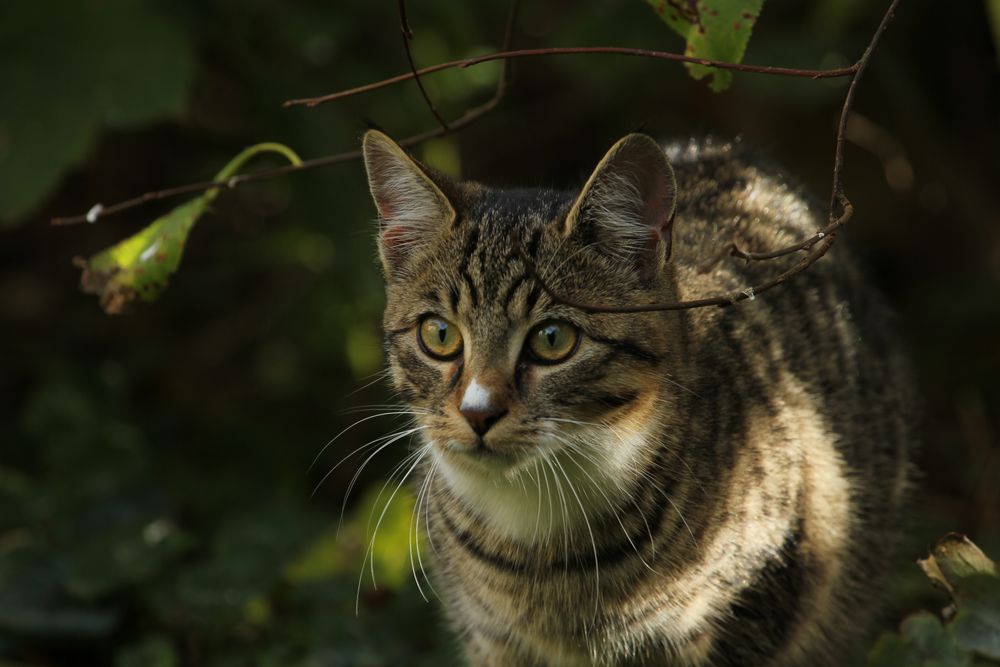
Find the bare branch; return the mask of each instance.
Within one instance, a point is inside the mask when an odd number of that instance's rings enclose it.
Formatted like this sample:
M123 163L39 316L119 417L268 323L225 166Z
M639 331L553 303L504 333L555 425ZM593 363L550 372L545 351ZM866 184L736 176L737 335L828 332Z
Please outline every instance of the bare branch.
M695 309L712 306L721 307L731 306L741 301L755 299L757 295L767 291L785 282L808 268L828 252L835 239L835 233L831 233L818 242L812 252L803 258L791 268L764 282L732 293L685 301L628 305L623 306L591 304L574 300L556 292L546 283L516 237L512 237L515 252L524 265L526 273L556 303L592 313L633 313ZM841 204L843 209L841 216L835 223L837 228L846 223L853 214L853 205L844 198Z
M858 85L884 32L894 15L900 0L892 0L871 40L860 58L852 66L822 70L748 65L701 59L675 53L618 47L588 47L509 50L519 1L512 0L501 52L415 69L408 42L412 35L406 19L404 0L399 0L400 21L411 72L363 86L320 97L286 101L285 106L312 106L382 88L411 79L416 80L428 104L441 126L398 142L405 147L463 128L495 108L504 97L510 79L510 61L517 58L561 55L612 54L678 61L735 71L817 79L850 76L851 81L847 91L838 124L833 171L833 182L828 226L805 240L777 250L761 252L744 251L733 242L724 254L750 261L766 261L805 251L810 251L792 267L764 282L733 293L686 301L618 306L590 304L575 301L557 293L546 283L516 237L512 243L530 277L556 302L588 312L626 313L681 310L713 306L726 307L745 300L751 300L809 268L830 250L840 228L853 217L854 208L844 192L843 181L844 147L847 124ZM446 69L468 67L495 60L503 60L503 68L494 96L482 105L468 110L449 125L439 116L420 82L420 76ZM148 193L124 202L99 209L95 206L88 214L52 220L52 224L71 224L90 221L97 217L112 214L148 201L221 187L236 187L241 183L359 158L362 152L356 150L305 161L299 165L282 167L237 176L223 183L208 181Z
M508 60L520 58L571 55L616 55L649 58L696 64L715 68L742 72L816 79L845 77L855 75L859 63L845 67L825 69L807 69L751 65L693 57L678 53L627 47L553 47L532 49L508 50L437 64L368 84L322 96L289 100L283 103L284 107L301 106L313 107L325 103L388 87L415 77L455 68L462 69L497 60Z
M850 220L853 214L853 206L845 194L842 177L844 160L844 147L848 121L858 85L889 23L894 16L900 0L892 0L871 40L861 56L852 67L854 71L841 111L836 138L831 199L829 214L830 224L806 240L773 251L757 252L744 251L734 243L729 246L729 255L751 261L771 260L807 250L812 251L791 268L763 283L751 286L734 294L713 296L689 301L618 306L590 304L577 302L557 294L547 285L523 250L518 240L514 238L514 246L528 273L555 302L589 312L614 313L627 313L681 310L713 306L729 306L744 300L752 300L758 295L784 282L808 268L826 254L835 241L837 231Z
M285 165L280 167L237 175L224 182L208 180L145 193L136 197L108 206L97 205L85 214L53 218L49 224L60 226L95 222L99 217L103 218L150 202L187 194L203 192L224 187L235 188L244 183L266 179L281 175L358 159L362 154L359 149L303 161L297 165ZM457 131L475 122L498 106L506 94L510 81L510 64L505 61L493 96L482 104L467 110L447 127L447 131ZM506 22L502 49L508 49L512 43L514 27L521 0L512 0ZM398 142L402 147L410 147L445 134L445 125L406 138Z
M865 72L872 56L896 11L900 0L892 0L872 38L862 55L856 63L857 71L853 76L845 97L838 125L832 181L832 187L830 209L830 216L831 220L835 217L835 213L838 202L844 198L844 192L842 176L844 159L844 148L848 119L854 100L857 87Z
M405 6L405 0L398 0L398 9L400 20L400 28L406 57L417 86L429 109L439 123L444 133L449 131L448 125L431 100L421 80L413 58L410 43L413 37L413 32L408 23Z

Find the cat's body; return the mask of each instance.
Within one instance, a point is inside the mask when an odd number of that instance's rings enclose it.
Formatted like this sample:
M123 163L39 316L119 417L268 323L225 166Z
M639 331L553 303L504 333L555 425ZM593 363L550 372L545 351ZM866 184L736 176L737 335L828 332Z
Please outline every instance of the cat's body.
M367 165L382 224L380 248L387 275L386 339L397 388L418 411L424 448L419 500L434 564L436 589L473 665L834 665L865 626L909 482L911 383L887 326L885 310L840 248L788 284L734 307L636 314L588 313L557 303L529 276L513 247L512 231L554 291L581 303L621 305L672 301L743 290L797 260L750 263L719 255L730 241L759 252L806 238L822 226L822 215L778 176L745 159L731 145L669 148L673 172L651 140L631 135L611 150L581 192L501 191L452 182L415 165L382 135L370 132L365 143ZM571 332L575 347L555 348Z

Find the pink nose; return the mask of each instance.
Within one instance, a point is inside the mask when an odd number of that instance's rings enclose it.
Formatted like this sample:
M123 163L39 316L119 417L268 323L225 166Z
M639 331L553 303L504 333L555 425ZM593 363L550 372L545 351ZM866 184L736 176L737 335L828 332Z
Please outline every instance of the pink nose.
M480 436L484 436L490 428L504 416L508 412L506 408L491 406L471 408L465 408L458 410L466 419L475 433Z

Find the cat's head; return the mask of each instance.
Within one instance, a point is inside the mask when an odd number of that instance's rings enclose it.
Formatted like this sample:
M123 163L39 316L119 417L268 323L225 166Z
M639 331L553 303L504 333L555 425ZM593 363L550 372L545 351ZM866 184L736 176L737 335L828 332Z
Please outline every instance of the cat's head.
M661 147L646 135L628 135L613 146L579 192L563 192L541 189L492 189L475 183L455 181L415 161L383 133L371 131L364 136L364 159L379 218L378 246L386 281L387 306L384 317L387 353L396 389L417 415L422 437L452 479L466 484L510 478L539 459L576 446L600 468L628 464L637 434L645 433L663 396L663 369L678 347L674 319L661 313L629 314L590 313L554 301L527 272L515 246L517 242L555 293L577 302L618 305L666 301L675 296L669 255L677 183Z

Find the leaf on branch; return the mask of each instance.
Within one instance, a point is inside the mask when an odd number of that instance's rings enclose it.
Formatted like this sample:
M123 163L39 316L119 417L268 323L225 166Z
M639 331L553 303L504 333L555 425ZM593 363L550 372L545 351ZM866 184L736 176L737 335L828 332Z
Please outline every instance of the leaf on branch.
M736 63L741 62L754 25L765 0L645 0L659 17L673 30L686 40L685 54L692 57ZM720 92L730 87L732 72L688 62L686 66L692 78L699 80L708 75L712 76L709 86L714 92Z
M165 289L169 278L178 269L186 240L191 229L218 194L220 188L225 186L252 157L264 152L277 153L287 158L294 166L302 161L289 147L275 143L262 143L247 148L229 162L214 179L221 187L207 190L204 194L177 207L134 235L87 259L76 257L73 262L82 269L81 288L85 293L98 294L103 310L109 314L119 314L137 297L145 301L153 301Z
M961 579L978 574L997 574L996 564L991 560L966 536L958 533L950 533L941 539L927 558L918 561L918 565L932 581L950 593L954 593L955 587Z

